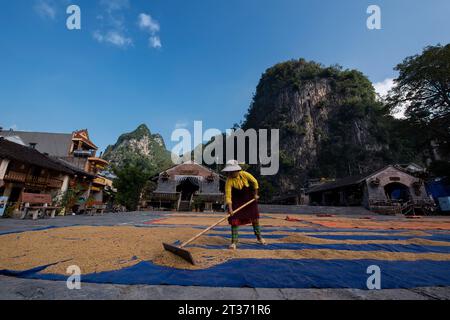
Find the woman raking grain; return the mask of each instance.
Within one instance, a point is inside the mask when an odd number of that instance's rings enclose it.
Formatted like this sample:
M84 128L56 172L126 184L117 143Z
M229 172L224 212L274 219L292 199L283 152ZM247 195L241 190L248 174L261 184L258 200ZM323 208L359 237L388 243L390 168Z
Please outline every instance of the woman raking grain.
M265 245L266 243L262 237L259 222L259 212L257 202L252 203L236 214L233 214L233 210L235 210L252 199L259 199L258 191L259 189L259 185L256 179L249 173L243 170L236 160L229 160L222 172L227 174L227 179L225 187L225 199L230 217L228 219L229 224L231 225L232 237L230 249L236 249L238 242L238 228L242 225L252 224L254 232L259 243Z

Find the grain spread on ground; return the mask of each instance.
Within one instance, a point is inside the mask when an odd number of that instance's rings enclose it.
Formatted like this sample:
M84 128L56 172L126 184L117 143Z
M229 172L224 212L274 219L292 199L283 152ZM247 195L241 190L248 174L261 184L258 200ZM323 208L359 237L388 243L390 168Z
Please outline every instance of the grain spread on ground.
M168 218L156 220L153 224L156 225L197 225L208 226L213 224L220 220L224 216L186 216L174 217L172 216ZM301 222L293 221L295 222L285 220L284 218L279 217L277 218L260 218L260 225L268 227L268 226L283 227L287 226L292 227L292 226L299 227L310 227L309 225ZM228 221L224 221L218 226L225 226L229 225Z
M355 228L357 229L380 230L384 229L399 230L450 230L450 220L447 218L435 218L431 219L427 218L422 218L418 220L410 220L403 218L403 220L399 220L399 216L395 218L389 217L385 219L369 220L363 220L356 217L338 217L340 216L332 217L319 217L316 215L289 215L290 218L301 220L301 223L310 223L318 227L351 229ZM270 217L276 218L277 214Z
M372 251L359 251L324 249L281 250L251 249L233 251L226 249L230 239L220 236L228 231L210 231L218 235L207 235L196 240L193 247L188 247L196 261L196 265L192 266L180 258L163 250L161 242L173 243L178 240L186 240L201 231L197 228L177 225L165 228L164 223L160 226L156 225L147 228L128 226L78 226L10 234L0 236L0 269L23 271L40 266L51 265L42 272L48 273L65 274L69 265L79 265L84 274L121 269L134 265L142 261L151 261L159 265L185 269L200 269L210 267L232 259L243 258L298 259L369 259L410 261L426 259L440 261L450 260L450 254L438 253L423 253ZM286 237L266 239L270 243L335 244L409 244L439 246L450 246L450 242L418 238L429 234L422 231L404 231L395 235L409 235L412 239L400 240L348 240L324 239L313 236L319 234L332 234L351 235L356 233L346 232L335 233L327 232L298 232L286 230L283 223L283 229L271 231ZM186 223L187 218L192 225L202 226L209 223L211 218L187 216L171 222ZM300 227L289 221L269 217L265 219L271 222L282 221L295 228ZM240 240L242 244L249 243L256 244L255 238ZM211 249L203 246L222 246L224 249Z

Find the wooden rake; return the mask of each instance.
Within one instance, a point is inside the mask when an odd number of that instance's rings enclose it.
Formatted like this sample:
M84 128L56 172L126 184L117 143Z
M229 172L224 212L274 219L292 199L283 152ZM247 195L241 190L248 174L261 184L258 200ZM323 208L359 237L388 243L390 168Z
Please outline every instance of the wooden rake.
M229 218L229 215L227 215L209 227L193 237L187 241L178 246L165 243L162 244L165 250L170 252L182 258L195 266L195 261L190 252L184 247L186 246L215 227L223 222ZM252 200L246 203L234 211L233 215L237 213L252 203L256 201L256 199L252 199Z

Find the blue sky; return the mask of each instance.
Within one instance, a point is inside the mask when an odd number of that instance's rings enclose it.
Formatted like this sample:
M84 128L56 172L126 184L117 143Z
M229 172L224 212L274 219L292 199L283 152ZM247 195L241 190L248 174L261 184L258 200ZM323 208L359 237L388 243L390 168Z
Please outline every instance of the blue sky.
M293 0L134 0L17 0L1 2L0 11L0 126L28 131L68 132L88 127L92 138L102 149L114 142L121 133L131 130L145 122L152 132L161 133L171 148L170 135L175 127L192 127L194 120L202 120L206 128L226 129L243 119L261 74L274 63L302 57L328 65L337 63L347 68L356 68L365 73L380 90L386 89L395 75L393 67L407 56L419 53L424 46L450 42L450 1L446 0L354 0L332 1ZM66 29L66 9L71 3L81 7L82 30L70 31ZM371 4L380 5L382 15L382 30L368 30L366 26L367 8Z

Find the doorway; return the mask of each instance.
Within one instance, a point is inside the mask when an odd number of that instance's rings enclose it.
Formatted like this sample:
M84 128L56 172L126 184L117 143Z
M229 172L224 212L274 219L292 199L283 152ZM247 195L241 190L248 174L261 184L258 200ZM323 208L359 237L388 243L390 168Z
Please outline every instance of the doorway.
M392 183L388 184L384 187L387 198L393 201L404 202L408 202L411 198L409 188L405 185L401 183L395 182L396 183Z
M187 177L182 180L177 186L176 191L181 193L181 200L184 201L190 201L194 193L199 190L199 182L198 178L192 177Z
M24 188L15 186L13 187L12 187L8 202L13 203L15 203L19 201L23 189Z

